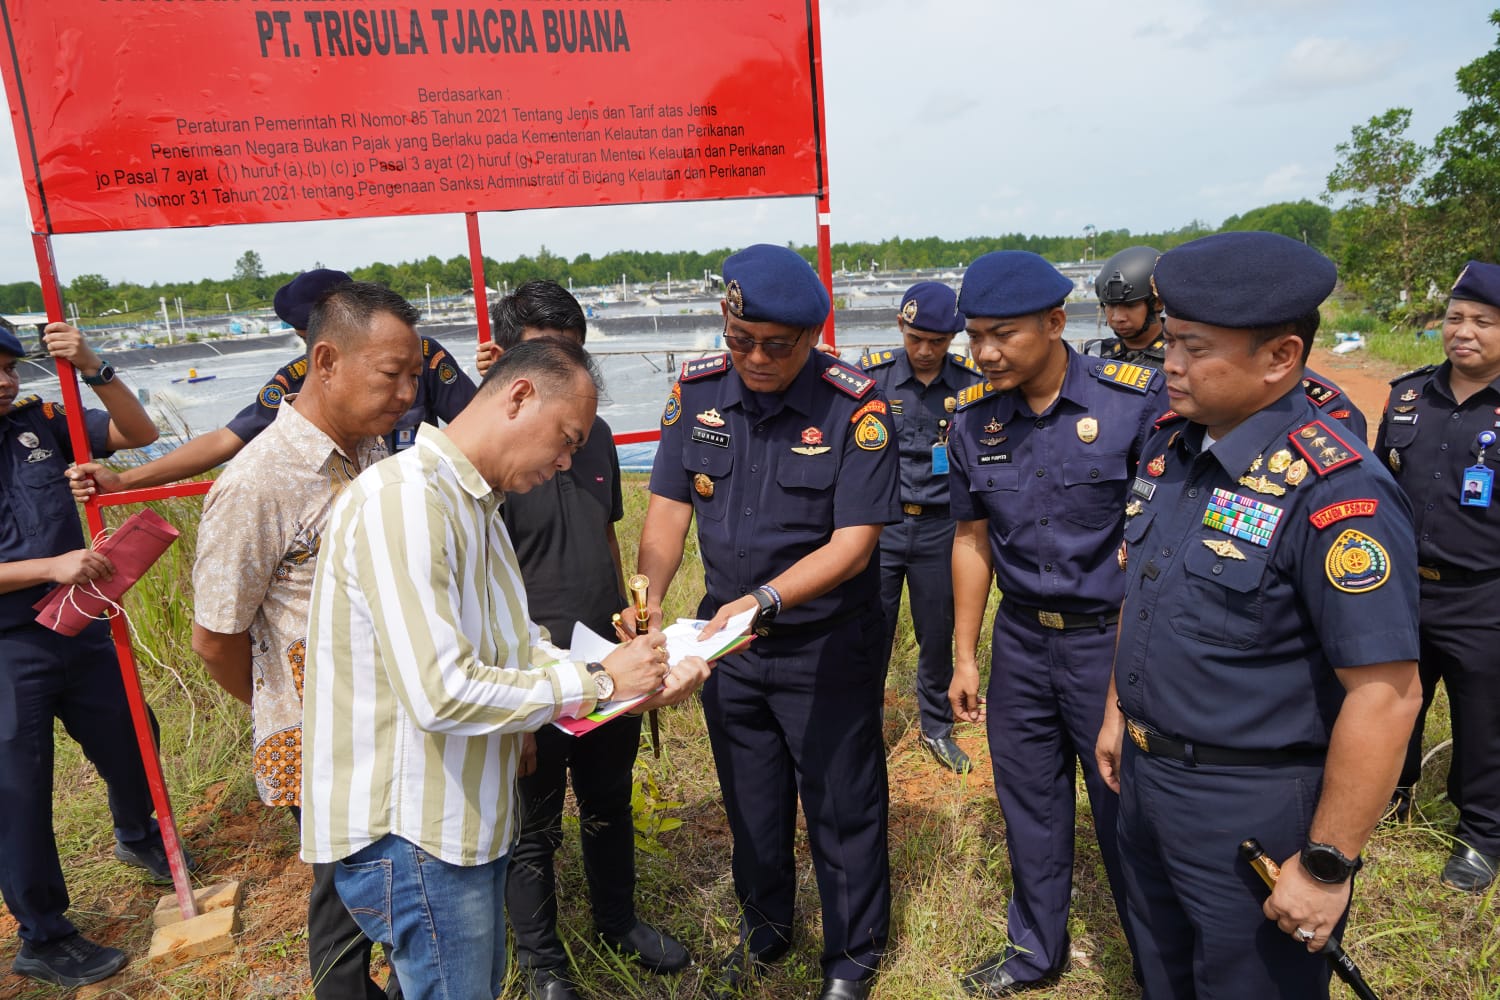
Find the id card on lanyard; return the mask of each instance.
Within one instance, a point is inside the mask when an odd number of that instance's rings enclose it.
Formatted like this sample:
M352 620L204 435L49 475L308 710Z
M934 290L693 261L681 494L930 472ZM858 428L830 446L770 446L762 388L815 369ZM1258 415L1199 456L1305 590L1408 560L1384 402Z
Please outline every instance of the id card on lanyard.
M1479 434L1477 442L1479 447L1478 458L1475 465L1464 469L1460 502L1462 506L1487 508L1491 506L1494 482L1494 471L1484 464L1485 453L1488 448L1495 443L1496 436L1493 431L1486 430Z

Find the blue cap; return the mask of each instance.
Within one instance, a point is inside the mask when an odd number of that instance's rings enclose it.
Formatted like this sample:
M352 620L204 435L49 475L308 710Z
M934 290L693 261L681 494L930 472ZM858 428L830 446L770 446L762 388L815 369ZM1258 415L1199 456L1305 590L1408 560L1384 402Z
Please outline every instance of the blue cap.
M726 286L726 299L730 313L738 318L753 322L771 322L798 329L822 326L827 319L831 305L829 294L814 270L801 256L786 247L758 243L725 258L722 271Z
M1333 289L1337 276L1337 266L1320 252L1301 242L1275 233L1254 231L1222 233L1201 238L1172 249L1158 259L1151 281L1169 317L1229 328L1259 328L1290 322L1315 311Z
M311 309L326 292L335 286L352 281L351 276L342 271L327 269L315 269L300 274L290 282L278 289L274 297L274 308L277 316L296 330L307 331Z
M26 351L13 330L8 323L0 320L0 354L9 354L19 358L26 356Z
M958 299L958 308L967 317L1005 318L1032 314L1061 305L1074 290L1074 283L1041 256L1027 251L998 251L985 254L971 263L964 275Z
M965 317L957 308L957 295L947 284L935 281L923 281L910 287L903 297L898 314L907 325L925 332L947 335L962 331L965 327Z
M1471 260L1463 268L1451 291L1450 298L1457 300L1477 301L1495 307L1500 307L1500 265Z

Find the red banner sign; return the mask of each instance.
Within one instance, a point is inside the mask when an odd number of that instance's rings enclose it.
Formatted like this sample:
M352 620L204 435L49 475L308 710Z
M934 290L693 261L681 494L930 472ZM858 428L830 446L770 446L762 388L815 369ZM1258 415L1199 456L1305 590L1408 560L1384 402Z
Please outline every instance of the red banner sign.
M133 0L8 0L9 57L1 60L35 226L41 232L64 233L643 202L818 194L822 185L811 26L814 0L470 0L392 3L315 0Z

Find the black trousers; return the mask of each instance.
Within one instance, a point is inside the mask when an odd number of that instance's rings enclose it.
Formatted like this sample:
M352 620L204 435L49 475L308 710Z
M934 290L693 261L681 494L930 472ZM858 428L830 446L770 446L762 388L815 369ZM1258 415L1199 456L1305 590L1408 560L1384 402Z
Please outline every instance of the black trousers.
M634 832L632 810L633 768L639 747L642 717L626 715L577 738L547 725L537 732L537 770L518 781L521 834L512 850L506 888L507 915L516 936L517 964L524 969L553 969L565 966L569 960L557 933L557 905L554 857L563 840L562 819L569 773L579 808L582 857L596 930L618 938L634 927Z
M373 942L363 934L336 891L334 880L337 863L313 863L313 886L309 893L307 923L310 970L316 1000L400 1000L402 992L393 966L386 989L382 990L371 978L369 971ZM300 826L300 808L293 806L289 809Z
M75 637L65 637L32 623L0 630L0 803L0 890L24 941L41 946L72 934L76 930L65 914L70 904L53 832L54 719L60 720L105 781L116 840L130 846L160 844L160 836L108 626L99 621Z
M1420 670L1424 702L1411 739L1399 784L1411 788L1419 777L1425 718L1439 679L1447 687L1453 735L1452 761L1447 780L1448 795L1460 813L1455 837L1465 845L1490 856L1500 855L1500 614L1496 610L1500 595L1500 580L1479 585L1455 585L1425 580L1422 585L1419 616L1421 629Z

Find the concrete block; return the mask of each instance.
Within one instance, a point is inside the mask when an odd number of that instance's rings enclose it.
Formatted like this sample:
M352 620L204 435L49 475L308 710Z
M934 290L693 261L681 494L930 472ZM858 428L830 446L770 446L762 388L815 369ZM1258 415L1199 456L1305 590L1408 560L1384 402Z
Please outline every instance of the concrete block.
M238 908L242 899L242 886L237 879L195 889L192 893L199 915L221 909ZM175 893L161 898L156 906L152 919L154 928L160 928L182 921L181 911Z

